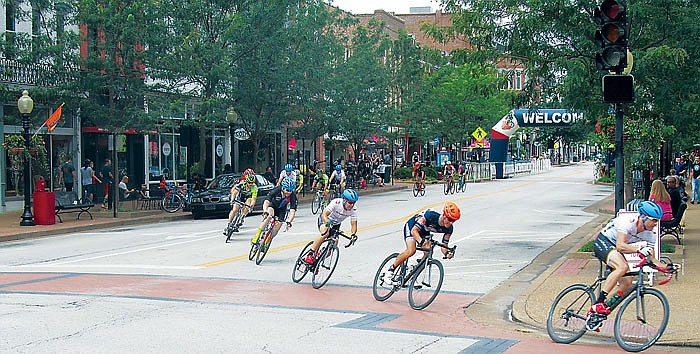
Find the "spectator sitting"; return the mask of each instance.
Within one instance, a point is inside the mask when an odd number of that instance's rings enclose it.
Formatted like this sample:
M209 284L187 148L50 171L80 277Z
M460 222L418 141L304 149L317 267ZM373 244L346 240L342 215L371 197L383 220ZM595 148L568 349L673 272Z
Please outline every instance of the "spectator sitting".
M206 189L207 182L205 178L200 173L196 172L195 171L192 175L191 183L193 192L194 191L200 191Z
M145 198L145 194L144 196L141 191L138 191L134 189L128 189L127 182L128 184L128 176L124 175L126 176L123 176L119 184L119 189L121 193L120 195L122 200L128 200L137 199L140 195Z
M687 195L684 188L680 187L679 182L679 176L669 176L667 180L667 190L670 196L672 202L670 202L673 214L675 215L679 207L681 202L687 202Z
M671 198L662 181L658 179L653 181L649 198L650 201L654 201L662 208L663 214L661 221L667 221L673 219L673 213L671 205Z

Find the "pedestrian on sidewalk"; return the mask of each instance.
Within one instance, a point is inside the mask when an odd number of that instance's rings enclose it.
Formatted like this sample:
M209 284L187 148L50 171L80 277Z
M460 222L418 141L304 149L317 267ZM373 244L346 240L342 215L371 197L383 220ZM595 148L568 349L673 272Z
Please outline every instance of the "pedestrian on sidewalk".
M87 199L92 205L95 192L95 185L92 181L103 182L95 175L94 168L94 162L86 158L84 165L80 170L81 178L81 182L83 189L83 200Z
M104 194L104 196L101 207L104 209L111 209L112 205L109 191L110 192L112 184L114 180L112 171L111 160L106 158L104 164L101 170L102 179Z
M700 203L700 155L696 155L693 161L690 166L690 173L692 181L691 204Z
M73 191L73 187L77 180L77 176L76 171L74 167L70 158L68 158L64 163L61 168L61 173L63 181L64 186L66 191Z

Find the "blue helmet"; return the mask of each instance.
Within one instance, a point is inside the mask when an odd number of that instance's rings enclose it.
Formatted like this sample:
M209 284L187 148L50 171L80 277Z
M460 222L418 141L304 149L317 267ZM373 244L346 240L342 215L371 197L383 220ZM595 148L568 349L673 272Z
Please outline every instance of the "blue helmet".
M284 170L287 172L292 172L294 168L292 164L287 164L284 166Z
M663 215L662 208L656 203L652 201L644 201L640 203L638 209L639 214L649 217L657 219L661 219Z
M343 191L342 196L343 199L353 202L356 202L359 198L358 193L352 189L347 189Z
M295 179L291 177L284 178L281 184L282 189L288 191L293 191L296 187L296 183Z
M339 164L335 166L335 170L337 171L341 171L342 170L342 166Z

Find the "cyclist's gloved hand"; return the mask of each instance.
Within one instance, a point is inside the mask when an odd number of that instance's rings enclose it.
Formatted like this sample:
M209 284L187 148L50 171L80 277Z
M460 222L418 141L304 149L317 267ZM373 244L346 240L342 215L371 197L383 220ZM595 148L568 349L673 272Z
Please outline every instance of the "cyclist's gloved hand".
M268 217L269 215L269 213L267 212L263 212L262 214L262 218L264 219Z
M680 268L680 264L669 263L666 268L669 272L673 273L677 272Z
M286 222L287 228L291 228L292 227L292 223L288 221Z
M332 225L332 221L330 220L326 222L325 225L326 227L330 227Z
M650 255L653 253L653 248L649 246L645 246L641 248L640 248L638 252L643 255L648 257Z

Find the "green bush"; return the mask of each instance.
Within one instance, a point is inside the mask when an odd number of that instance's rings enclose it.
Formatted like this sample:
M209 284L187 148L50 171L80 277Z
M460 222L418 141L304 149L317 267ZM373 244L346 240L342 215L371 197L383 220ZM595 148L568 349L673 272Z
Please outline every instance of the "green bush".
M593 240L589 241L580 247L578 251L581 252L593 252L593 245L594 241ZM662 243L661 248L661 252L664 253L675 253L675 248L674 246L670 244Z
M407 167L397 167L394 173L394 178L399 179L411 179L412 177L412 169Z

